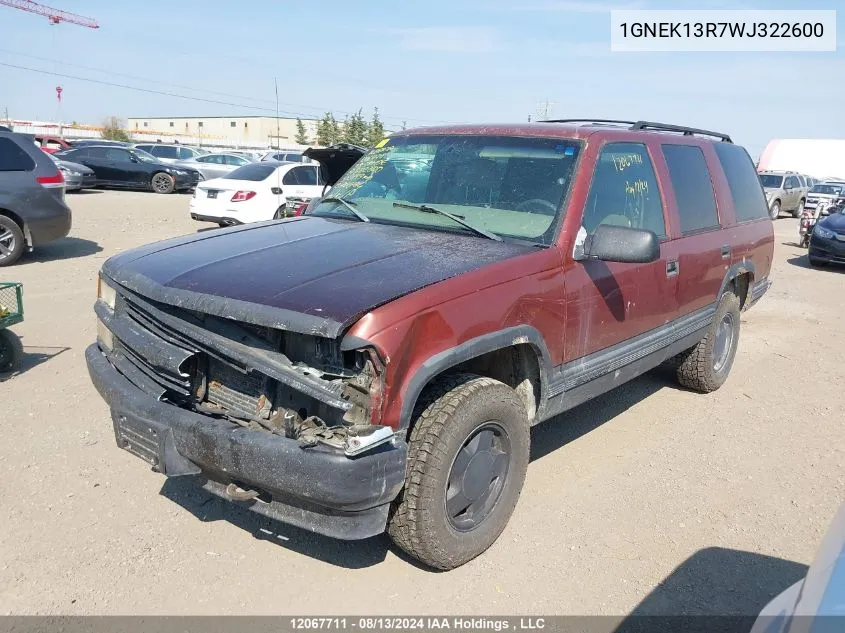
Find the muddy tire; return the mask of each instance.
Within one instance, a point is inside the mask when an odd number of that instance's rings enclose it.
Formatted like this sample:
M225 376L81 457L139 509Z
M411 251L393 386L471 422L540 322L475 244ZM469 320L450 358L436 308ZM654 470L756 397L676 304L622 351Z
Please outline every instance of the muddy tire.
M476 557L490 547L501 534L514 510L522 488L529 459L530 435L525 406L514 390L499 381L471 374L460 374L436 381L421 397L410 436L405 488L394 503L388 524L388 534L399 547L426 565L443 570L453 569Z
M713 320L709 327L705 336L697 345L678 356L676 375L680 384L688 388L704 393L712 392L722 386L729 374L734 360L739 339L740 325L740 301L736 294L728 290L721 298Z
M770 219L775 220L779 218L781 207L780 202L776 200L772 204L769 210Z
M170 175L164 172L156 172L151 179L151 187L154 192L160 194L170 194L174 192L175 188L175 179Z
M14 264L20 257L24 251L25 247L25 241L23 233L21 229L15 221L8 217L0 215L0 267Z
M12 371L18 366L23 356L23 346L18 336L8 329L2 329L0 332L0 374Z

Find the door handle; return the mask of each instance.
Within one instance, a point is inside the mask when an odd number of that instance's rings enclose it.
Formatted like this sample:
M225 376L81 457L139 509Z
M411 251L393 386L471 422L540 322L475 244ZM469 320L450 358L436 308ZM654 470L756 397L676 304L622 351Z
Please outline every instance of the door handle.
M679 262L676 260L671 260L666 263L666 273L667 277L675 276L679 274Z
M723 245L721 248L721 255L722 259L727 259L730 257L732 248L728 245Z

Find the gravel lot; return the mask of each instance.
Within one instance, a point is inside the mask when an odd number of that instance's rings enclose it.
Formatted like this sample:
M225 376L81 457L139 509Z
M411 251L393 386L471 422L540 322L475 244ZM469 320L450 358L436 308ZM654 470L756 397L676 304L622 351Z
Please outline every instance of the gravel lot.
M99 191L68 196L75 215L72 235L1 271L0 279L25 283L26 321L17 327L27 354L22 371L0 383L0 613L25 614L291 614L525 614L752 613L802 575L845 492L842 368L844 271L808 268L805 252L796 246L797 220L777 220L773 290L744 317L740 346L731 378L719 392L704 396L681 390L662 372L652 373L533 430L533 459L521 499L506 532L486 554L453 572L435 573L409 563L383 536L358 543L341 543L259 518L194 489L183 479L167 480L115 445L108 411L89 381L82 352L96 335L93 312L96 272L107 257L131 247L204 228L188 218L188 196Z

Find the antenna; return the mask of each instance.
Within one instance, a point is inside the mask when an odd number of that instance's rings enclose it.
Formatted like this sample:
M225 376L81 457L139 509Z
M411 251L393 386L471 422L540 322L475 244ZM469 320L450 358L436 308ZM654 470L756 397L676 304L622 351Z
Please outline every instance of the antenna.
M556 104L555 102L551 101L547 98L546 100L542 102L537 105L537 114L541 120L545 120L551 118L554 107Z

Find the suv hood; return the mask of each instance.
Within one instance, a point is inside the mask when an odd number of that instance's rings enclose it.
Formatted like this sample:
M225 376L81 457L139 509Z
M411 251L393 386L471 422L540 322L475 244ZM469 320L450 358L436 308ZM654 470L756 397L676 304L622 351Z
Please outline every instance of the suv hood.
M258 325L335 338L367 312L390 301L424 287L477 268L536 250L527 245L499 242L462 234L306 216L221 230L151 244L110 258L103 266L103 274L120 285L147 298L175 306Z

